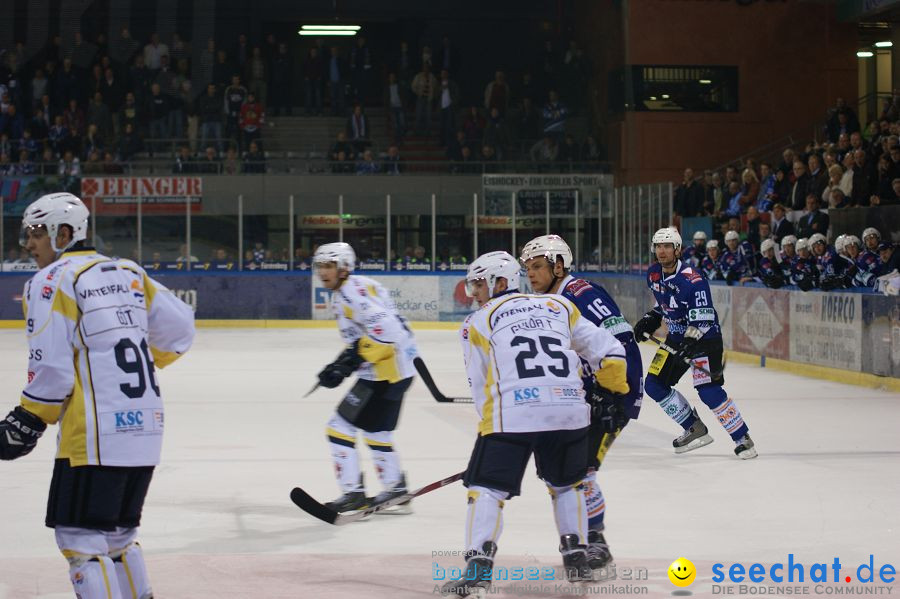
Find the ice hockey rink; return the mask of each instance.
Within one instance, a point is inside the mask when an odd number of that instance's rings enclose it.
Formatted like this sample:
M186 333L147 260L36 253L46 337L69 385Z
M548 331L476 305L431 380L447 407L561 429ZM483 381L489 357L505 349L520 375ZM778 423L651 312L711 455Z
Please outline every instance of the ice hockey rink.
M434 596L436 572L461 565L463 559L445 554L463 549L466 494L460 482L415 500L413 515L379 515L341 528L321 523L295 507L287 495L297 485L324 501L338 496L323 427L348 385L301 398L315 381L315 373L341 350L336 328L200 329L192 352L158 375L168 412L163 457L147 499L141 536L156 599L269 598L406 598ZM789 585L807 588L810 595L847 594L857 582L857 566L873 560L877 579L865 587L882 595L900 595L900 585L878 583L877 570L886 563L900 570L900 396L894 393L838 384L731 362L726 369L726 386L749 425L761 457L748 462L735 458L731 440L697 398L687 376L679 387L699 410L717 442L696 452L675 456L670 445L679 430L652 401L646 400L639 420L631 423L609 453L599 475L607 503L607 537L617 564L618 580L585 587L545 581L503 581L496 584L497 596L552 597L585 595L694 596L745 596L754 592L729 581L714 587L712 564L760 564L805 563L807 580ZM73 597L65 563L43 521L54 448L53 427L30 456L2 464L0 559L0 599L57 599ZM476 415L472 405L437 404L418 380L407 396L395 442L412 488L464 470L475 437ZM510 568L559 566L558 542L548 494L531 465L520 496L506 503L496 566ZM420 351L443 393L469 396L455 331L417 330ZM3 414L15 404L26 375L26 344L22 330L0 330L0 385ZM698 579L684 591L671 585L665 571L678 556L690 559L698 569ZM837 557L843 566L840 582L814 583L808 577L812 563L832 564ZM369 492L378 490L368 448L361 446ZM769 579L753 593L772 596L777 586ZM644 347L645 366L653 351Z

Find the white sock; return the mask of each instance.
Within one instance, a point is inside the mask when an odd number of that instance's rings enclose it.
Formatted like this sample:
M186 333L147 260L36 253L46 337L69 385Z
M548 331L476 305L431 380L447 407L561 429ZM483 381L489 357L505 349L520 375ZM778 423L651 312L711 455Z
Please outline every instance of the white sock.
M587 545L587 508L584 495L584 485L580 482L575 485L564 487L547 486L552 497L554 514L559 535L574 534L578 535L579 544Z
M393 440L393 435L392 431L370 432L363 432L363 438L371 450L373 459L380 482L386 490L391 490L401 481L402 473L399 457L394 449Z
M343 492L360 491L360 470L358 454L355 446L356 428L336 413L328 423L327 434L336 475L339 486Z
M118 528L115 532L109 535L110 556L113 560L120 590L124 599L145 599L152 596L152 591L149 581L141 547L135 540L137 535L137 528Z
M466 546L467 550L481 553L485 542L490 541L496 543L503 529L502 509L508 493L478 486L471 486L468 491L468 507L466 525Z

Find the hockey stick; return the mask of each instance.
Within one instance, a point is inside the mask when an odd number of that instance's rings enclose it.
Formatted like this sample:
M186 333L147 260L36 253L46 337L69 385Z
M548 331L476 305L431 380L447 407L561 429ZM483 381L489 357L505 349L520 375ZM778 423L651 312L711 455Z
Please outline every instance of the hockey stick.
M303 397L304 398L305 398L312 394L320 385L321 384L317 382Z
M722 362L722 368L714 373L704 367L696 365L693 363L692 359L685 357L684 362L690 366L700 371L713 379L717 379L722 376L726 363L724 352L723 351ZM673 355L677 353L675 349L653 335L650 335L646 338L659 346L660 348Z
M336 512L315 500L307 493L297 486L292 490L290 495L292 502L311 515L327 523L339 526L362 519L370 515L394 506L406 503L415 498L462 479L464 472L460 472L451 476L429 484L418 489L372 506L367 509L344 513Z
M472 397L448 397L442 394L436 385L423 360L417 356L413 361L418 372L424 383L429 390L436 401L443 403L473 403Z

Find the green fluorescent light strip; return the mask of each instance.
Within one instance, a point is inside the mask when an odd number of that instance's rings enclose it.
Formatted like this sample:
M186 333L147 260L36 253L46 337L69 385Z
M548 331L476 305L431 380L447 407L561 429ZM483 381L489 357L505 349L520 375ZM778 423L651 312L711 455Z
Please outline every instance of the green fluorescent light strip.
M300 30L338 31L357 31L362 28L357 25L303 25Z

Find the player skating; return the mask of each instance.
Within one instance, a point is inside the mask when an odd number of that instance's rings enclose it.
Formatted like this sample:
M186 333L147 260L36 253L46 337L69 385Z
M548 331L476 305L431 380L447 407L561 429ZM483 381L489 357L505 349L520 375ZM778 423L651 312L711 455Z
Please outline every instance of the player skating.
M21 242L42 269L27 282L23 296L29 352L28 381L19 403L0 425L0 459L9 460L29 454L48 424L60 423L57 452L49 493L46 526L54 528L57 544L69 563L70 578L77 597L84 599L150 599L152 592L137 535L142 509L155 465L159 463L165 414L154 368L169 365L190 347L195 329L191 309L131 261L107 258L85 244L89 212L79 198L65 192L42 196L24 211Z
M634 333L637 339L648 339L665 320L668 330L666 345L677 349L673 355L660 347L652 361L645 382L645 391L685 432L672 442L677 454L702 447L714 441L696 411L674 386L689 368L688 359L693 366L693 383L701 399L713 412L736 444L735 453L744 460L758 456L738 407L723 389L724 375L714 379L708 373L721 373L723 350L722 337L708 282L701 274L680 260L681 236L675 228L662 228L653 235L651 245L658 261L648 269L647 281L657 305L635 324ZM703 373L698 366L709 372Z
M520 266L507 252L491 252L474 261L467 273L467 291L485 303L465 321L460 332L466 369L480 421L478 435L463 482L469 488L466 533L466 571L462 578L443 585L442 593L459 597L485 596L491 584L490 573L502 525L503 502L518 494L530 455L534 454L538 474L550 490L566 576L571 582L593 579L587 556L587 518L583 482L587 467L588 426L591 417L580 376L582 358L592 368L597 384L615 393L628 393L624 347L607 331L586 321L568 299L553 295L527 295L517 292Z

